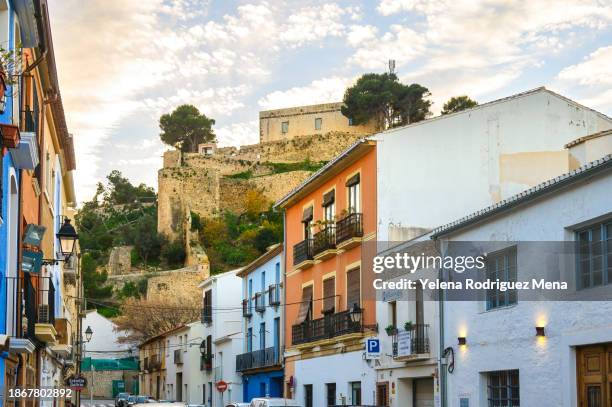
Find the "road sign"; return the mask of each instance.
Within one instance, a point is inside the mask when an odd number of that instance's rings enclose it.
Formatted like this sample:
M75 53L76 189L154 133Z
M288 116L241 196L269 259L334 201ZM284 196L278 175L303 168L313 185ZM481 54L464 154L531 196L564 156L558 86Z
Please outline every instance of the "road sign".
M380 339L378 338L368 338L366 341L366 359L380 359L381 355Z
M67 379L67 386L72 389L76 391L78 391L82 390L87 387L87 381L85 377L81 376L73 376L75 375L71 376Z
M220 392L222 393L226 391L228 387L228 384L222 380L220 380L220 381L216 383L216 389Z

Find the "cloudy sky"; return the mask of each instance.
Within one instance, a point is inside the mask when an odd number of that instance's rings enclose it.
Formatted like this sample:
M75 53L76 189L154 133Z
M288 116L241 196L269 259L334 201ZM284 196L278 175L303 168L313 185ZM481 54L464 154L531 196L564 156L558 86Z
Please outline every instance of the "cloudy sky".
M258 141L258 110L341 100L344 89L364 72L385 72L388 59L396 59L396 71L404 83L418 82L430 89L436 113L450 96L467 94L481 103L543 85L612 116L612 8L610 0L523 1L481 0L280 1L180 0L49 0L57 63L69 129L75 135L77 156L76 190L80 201L91 198L97 182L113 169L119 169L133 181L156 186L156 177L164 147L159 141L158 117L182 103L191 103L218 122L215 129L221 145L251 144Z

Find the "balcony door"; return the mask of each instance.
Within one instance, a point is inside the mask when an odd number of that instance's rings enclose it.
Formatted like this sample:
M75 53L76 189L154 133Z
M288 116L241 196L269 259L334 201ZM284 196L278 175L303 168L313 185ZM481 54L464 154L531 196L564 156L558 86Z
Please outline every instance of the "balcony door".
M578 396L578 407L603 407L612 405L612 343L602 344L577 348L576 354L577 366Z

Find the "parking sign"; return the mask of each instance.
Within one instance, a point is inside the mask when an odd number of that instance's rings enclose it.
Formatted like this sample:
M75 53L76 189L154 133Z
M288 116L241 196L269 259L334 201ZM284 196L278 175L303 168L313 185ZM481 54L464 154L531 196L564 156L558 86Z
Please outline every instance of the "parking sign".
M380 359L381 355L380 340L379 338L370 338L366 340L366 359Z

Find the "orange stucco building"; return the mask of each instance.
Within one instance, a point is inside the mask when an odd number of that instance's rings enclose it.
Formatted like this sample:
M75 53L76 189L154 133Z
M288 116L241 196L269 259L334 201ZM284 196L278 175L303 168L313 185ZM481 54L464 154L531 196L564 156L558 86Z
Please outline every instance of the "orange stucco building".
M376 146L374 141L362 140L354 144L278 202L275 207L284 209L286 242L285 271L286 302L285 313L285 368L286 396L295 398L307 405L317 405L334 400L338 403L360 404L367 402L369 383L362 383L363 373L359 367L363 362L364 338L375 334L376 319L374 294L367 289L372 286L373 274L362 268L362 246L365 241L375 241L376 224ZM335 374L340 377L309 376L300 368L310 369L318 363L315 358L326 364L335 363L334 356L355 359L345 363L360 365L353 369L356 378L348 377L342 369L326 369L328 374ZM323 383L303 383L303 380L319 380Z

